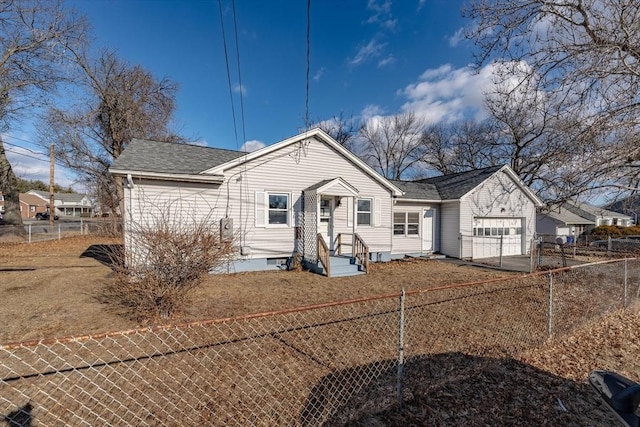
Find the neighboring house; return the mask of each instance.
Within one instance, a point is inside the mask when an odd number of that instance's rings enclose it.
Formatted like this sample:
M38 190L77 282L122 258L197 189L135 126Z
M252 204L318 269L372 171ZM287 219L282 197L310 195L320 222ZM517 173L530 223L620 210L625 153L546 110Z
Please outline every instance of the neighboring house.
M595 225L594 221L582 217L569 210L564 206L554 205L547 208L543 208L538 211L536 218L536 226L538 235L545 235L549 236L545 241L555 242L555 237L560 236L568 236L577 237L592 229Z
M361 243L365 244L371 261L383 261L409 254L426 254L437 252L457 258L479 258L498 255L495 242L503 242L508 249L502 254L526 254L535 231L535 210L541 203L508 166L504 166L412 182L387 180L320 129L314 129L251 153L180 144L134 139L113 164L110 173L127 178L124 192L125 248L130 253L135 252L135 224L146 224L161 213L174 215L173 221L186 222L201 219L216 221L232 230L238 244L237 259L229 265L228 272L274 268L298 252L308 267L318 266L325 244L330 251L361 252Z
M633 217L633 223L638 226L638 217L640 214L640 196L636 195L635 196L631 196L615 202L608 205L604 206L606 209L611 210L615 212L621 212L629 215Z
M43 201L41 198L30 194L19 193L20 205L20 209L21 215L23 219L34 219L37 213L46 212L48 209L48 203Z
M73 216L78 217L82 216L87 217L92 215L93 207L90 198L84 194L72 193L54 193L54 198L55 214L63 216ZM44 191L31 190L26 194L31 194L49 202L49 193Z
M595 227L603 225L615 225L625 227L632 226L632 218L627 215L600 207L595 206L585 203L569 202L564 204L565 208L579 216L591 221L593 221ZM587 227L586 231L588 232L594 227Z
M31 194L19 193L20 206L20 210L22 219L34 219L37 213L42 212L46 212L48 208L48 203L44 201L40 198ZM0 196L0 212L4 213L4 199L1 193Z

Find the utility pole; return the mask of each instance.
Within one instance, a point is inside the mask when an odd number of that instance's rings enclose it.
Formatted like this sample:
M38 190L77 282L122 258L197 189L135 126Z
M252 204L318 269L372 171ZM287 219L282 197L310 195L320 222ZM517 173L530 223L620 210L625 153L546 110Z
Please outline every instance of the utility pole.
M55 213L54 198L54 144L50 144L50 173L49 196L49 215L50 233L53 233Z

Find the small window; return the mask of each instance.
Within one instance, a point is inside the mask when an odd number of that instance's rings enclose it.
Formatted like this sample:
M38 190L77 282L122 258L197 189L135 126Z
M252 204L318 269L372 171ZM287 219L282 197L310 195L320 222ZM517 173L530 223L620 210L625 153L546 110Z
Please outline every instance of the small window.
M394 227L393 231L394 235L402 236L419 235L419 229L420 213L416 212L394 212Z
M395 212L394 214L394 218L393 231L394 235L403 235L406 233L404 232L405 226L405 213L403 212Z
M357 202L357 225L371 225L372 209L372 199L359 199Z
M419 235L419 213L417 212L408 212L407 215L407 235Z
M288 220L289 198L288 194L268 194L268 224L273 225L288 225Z

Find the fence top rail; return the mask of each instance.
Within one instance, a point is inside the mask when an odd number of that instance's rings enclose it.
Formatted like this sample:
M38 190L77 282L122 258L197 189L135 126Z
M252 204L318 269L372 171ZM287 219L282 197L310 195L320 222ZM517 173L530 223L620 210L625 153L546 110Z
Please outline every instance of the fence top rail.
M518 279L548 275L554 273L597 265L608 264L625 261L636 261L640 258L635 257L601 261L544 271L486 280L439 286L426 289L403 290L396 292L365 297L300 306L279 310L251 313L244 315L188 322L146 326L127 330L113 331L93 334L77 335L16 342L0 343L0 350L8 350L29 347L35 347L40 345L47 346L117 337L121 337L152 332L158 332L208 326L270 317L281 315L354 304L400 298L403 294L407 296L423 294L445 290L466 288L509 281Z
M625 261L636 261L640 259L640 258L636 257L631 257L629 258L620 258L609 260L596 261L590 263L580 264L564 267L557 268L555 269L530 273L529 276L535 276L546 275L559 272L579 269L593 266L606 264L617 263Z

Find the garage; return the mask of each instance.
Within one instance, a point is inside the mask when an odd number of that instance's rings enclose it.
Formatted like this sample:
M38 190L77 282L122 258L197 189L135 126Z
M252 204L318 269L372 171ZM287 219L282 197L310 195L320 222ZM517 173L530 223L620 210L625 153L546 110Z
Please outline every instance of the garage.
M475 217L473 223L473 259L493 257L497 257L501 255L500 249L502 245L502 256L517 255L523 254L523 218L505 218Z

